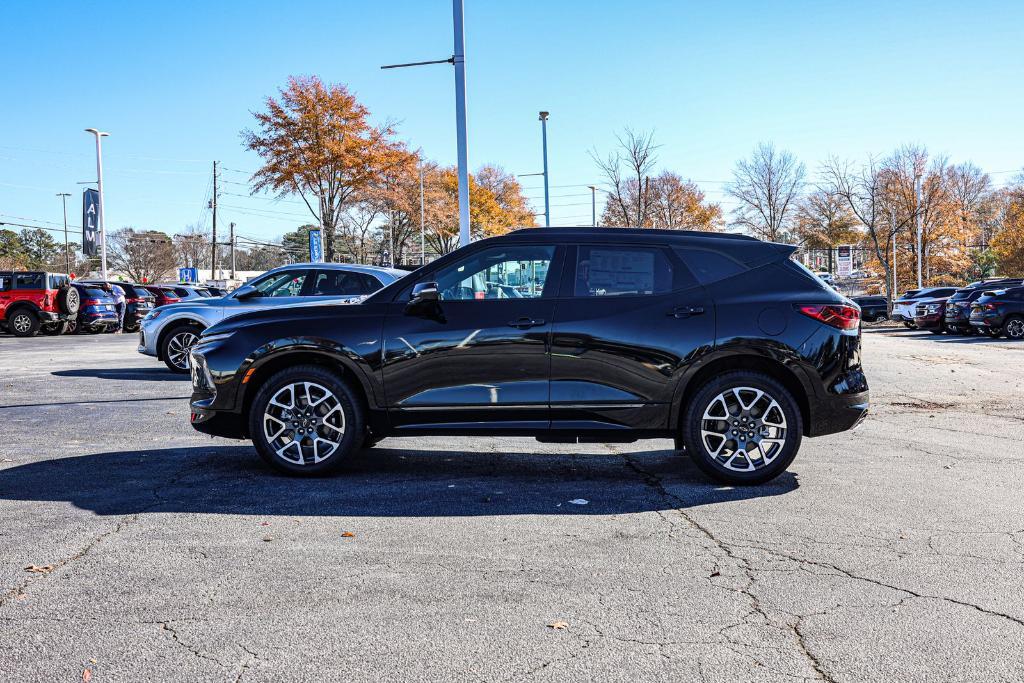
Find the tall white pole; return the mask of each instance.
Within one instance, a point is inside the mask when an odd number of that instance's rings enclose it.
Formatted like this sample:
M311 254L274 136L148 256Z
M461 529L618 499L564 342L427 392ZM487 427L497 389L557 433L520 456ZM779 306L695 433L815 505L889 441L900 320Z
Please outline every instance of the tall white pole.
M922 185L920 176L915 174L915 213L917 253L917 286L919 289L923 287L922 276L922 222L921 201Z
M550 227L549 183L547 147L546 124L549 114L546 110L539 112L539 119L542 124L543 169L544 185L545 217L545 227Z
M424 176L422 162L419 169L420 191L421 225L420 233L421 241L421 266L425 265L425 212L424 189Z
M597 226L596 210L596 186L591 185L589 188L592 192L592 226L595 227Z
M100 234L101 248L101 268L102 278L105 282L108 278L107 263L107 245L105 229L105 212L103 188L102 159L101 138L109 135L109 133L99 131L98 129L90 128L85 131L95 134L96 142L97 174L98 204L98 222Z
M470 217L468 167L466 98L463 9L463 0L453 0L454 50L453 58L455 77L458 179L459 227L459 242L461 248L470 244Z

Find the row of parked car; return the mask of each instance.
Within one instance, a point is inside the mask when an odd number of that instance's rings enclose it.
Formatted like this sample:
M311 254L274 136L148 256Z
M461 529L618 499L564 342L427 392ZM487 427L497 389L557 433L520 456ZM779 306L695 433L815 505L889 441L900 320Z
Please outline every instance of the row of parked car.
M1024 339L1024 278L990 278L959 287L933 287L908 290L895 302L890 317L885 298L877 296L857 297L853 300L861 306L863 320L871 322L888 318L901 322L908 328L926 330L936 334L985 334L992 337L1006 336L1011 339Z
M196 287L176 284L156 285L86 279L73 281L67 274L40 271L0 271L0 329L21 337L28 337L36 334L55 335L66 333L93 333L112 332L122 327L113 286L118 286L125 292L123 332L137 332L145 316L159 306L188 300L223 296L226 292L210 287Z

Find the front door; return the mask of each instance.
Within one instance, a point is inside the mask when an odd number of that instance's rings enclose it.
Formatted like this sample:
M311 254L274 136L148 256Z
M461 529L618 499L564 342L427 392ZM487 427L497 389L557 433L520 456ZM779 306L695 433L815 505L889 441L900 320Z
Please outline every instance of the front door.
M438 282L439 300L423 307L408 305L410 285L392 305L384 325L383 381L392 424L401 431L441 429L467 431L502 428L511 432L546 428L548 424L549 362L548 346L553 310L553 297L559 275L559 250L553 245L517 245L483 247L454 262L418 279Z
M667 428L674 391L684 370L713 347L715 338L714 308L709 296L671 250L657 245L582 245L569 249L552 334L551 429L575 433L597 430L659 430Z

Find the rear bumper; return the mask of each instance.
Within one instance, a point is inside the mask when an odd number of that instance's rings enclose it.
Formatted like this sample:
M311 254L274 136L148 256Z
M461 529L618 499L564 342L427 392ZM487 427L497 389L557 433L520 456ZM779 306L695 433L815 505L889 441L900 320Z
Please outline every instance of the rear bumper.
M870 391L865 391L853 394L834 395L827 398L818 400L811 411L811 421L807 428L807 436L814 437L837 433L851 429L859 425L866 417L869 411Z

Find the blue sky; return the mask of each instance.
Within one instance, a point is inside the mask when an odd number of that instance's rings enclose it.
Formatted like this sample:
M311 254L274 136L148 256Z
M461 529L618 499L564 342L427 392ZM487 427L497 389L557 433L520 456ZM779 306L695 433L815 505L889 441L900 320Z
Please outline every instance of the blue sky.
M1024 88L1024 2L602 2L466 0L467 58L470 166L493 162L516 174L541 171L539 109L550 110L549 151L554 224L588 223L587 184L601 181L587 151L608 151L622 127L656 131L661 166L698 181L711 198L731 206L721 190L736 160L762 141L772 141L800 157L811 172L830 154L857 159L888 152L902 143L922 143L955 161L973 160L1002 184L1024 165ZM281 234L306 220L300 204L247 197L246 182L259 159L242 149L238 132L251 125L251 113L292 74L312 74L348 85L380 120L394 120L406 141L442 163L454 163L453 71L446 65L381 72L381 64L449 57L452 50L450 2L227 1L214 3L11 2L4 5L0 158L0 222L61 221L58 191L72 192L71 211L77 224L81 184L95 175L92 137L81 131L91 125L111 132L104 145L107 227L137 226L175 233L191 223L210 221L204 208L214 158L225 167L220 219L236 221L240 234L265 238ZM522 179L539 212L543 206L539 178Z

